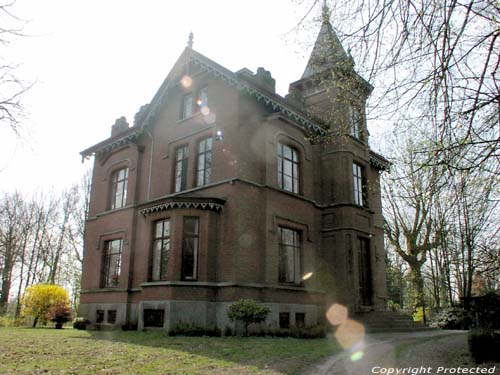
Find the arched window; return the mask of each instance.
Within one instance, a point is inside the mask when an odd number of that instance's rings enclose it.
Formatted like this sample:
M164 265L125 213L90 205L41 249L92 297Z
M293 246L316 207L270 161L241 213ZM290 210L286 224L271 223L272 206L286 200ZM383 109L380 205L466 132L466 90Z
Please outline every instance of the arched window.
M282 143L278 143L277 157L278 171L278 185L281 189L298 194L299 192L299 152L294 148Z
M120 208L125 206L127 197L128 179L128 168L123 168L116 171L112 174L111 182L110 207L111 209L115 209Z

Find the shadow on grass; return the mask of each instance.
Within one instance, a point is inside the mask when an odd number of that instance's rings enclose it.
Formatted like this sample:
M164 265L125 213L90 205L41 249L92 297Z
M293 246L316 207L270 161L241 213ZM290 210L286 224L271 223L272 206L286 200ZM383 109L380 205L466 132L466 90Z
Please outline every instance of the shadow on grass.
M305 369L321 362L325 357L337 353L341 350L334 338L315 339L276 338L268 337L189 337L181 336L169 337L165 331L148 331L144 332L136 331L87 331L88 336L79 336L78 339L89 340L107 341L135 346L157 348L168 352L175 358L175 352L187 353L195 365L197 361L204 363L209 363L213 366L220 366L225 367L234 365L248 367L248 372L252 372L256 369L261 370L272 370L285 374L301 374Z

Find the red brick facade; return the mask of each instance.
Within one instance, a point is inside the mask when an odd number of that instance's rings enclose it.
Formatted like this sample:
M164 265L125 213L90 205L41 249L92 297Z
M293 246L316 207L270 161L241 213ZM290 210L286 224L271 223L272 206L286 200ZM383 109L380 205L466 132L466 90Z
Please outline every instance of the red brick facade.
M314 75L305 77L291 85L291 91L304 97L302 105L274 94L274 83L268 72L261 70L254 76L247 69L234 74L190 48L186 48L151 102L136 118L136 123L129 129L121 118L113 129L112 137L82 152L83 157L95 156L89 218L87 223L80 313L95 322L97 312L117 311L115 324L138 324L140 328L148 325L152 311L160 311L163 317L160 323L166 330L180 321L223 328L230 324L225 313L228 304L242 298L251 298L268 305L272 311L266 323L277 326L279 312L290 312L290 323L294 325L294 313L305 313L306 325L313 325L321 321L325 307L336 302L347 305L353 311L364 309L382 309L385 305L385 262L379 181L379 173L387 167L387 161L369 150L365 120L361 119L359 136L343 135L328 136L321 119L310 119L305 113L319 103L339 106L323 93L308 95L311 85L336 85L316 80ZM169 219L168 255L162 280L152 280L153 270L160 261L153 259L154 228L157 221ZM177 149L186 146L188 151L182 190L176 193ZM363 173L363 199L369 203L361 206L355 199L356 179L353 175L353 163L360 166ZM192 240L187 240L185 217L197 218L198 226ZM294 150L297 160L279 159L277 151L280 144ZM108 256L106 248L115 239L121 246L121 256ZM211 139L211 157L199 155L200 141ZM293 246L279 237L284 227L297 236ZM356 100L363 105L370 88L363 80ZM115 172L127 170L126 188L115 183ZM103 275L107 272L116 276L116 285L103 287ZM122 207L113 207L118 188L126 192ZM182 119L183 105L191 100L193 114ZM195 103L202 88L208 96L208 103ZM291 193L286 185L292 181L295 177L299 191ZM203 172L210 177L201 187L197 183ZM195 277L186 278L184 269L194 270ZM295 282L280 282L280 272ZM186 75L193 84L184 87ZM287 170L280 172L278 163Z

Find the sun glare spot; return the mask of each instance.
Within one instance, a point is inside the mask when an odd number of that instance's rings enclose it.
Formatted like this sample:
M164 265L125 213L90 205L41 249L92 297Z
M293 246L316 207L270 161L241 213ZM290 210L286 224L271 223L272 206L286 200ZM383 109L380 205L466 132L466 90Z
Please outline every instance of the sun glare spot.
M203 107L201 110L201 111L203 115L203 119L205 123L210 125L215 123L216 121L216 117L215 113L211 112L210 111L207 107ZM208 110L208 112L205 116L204 109L205 108Z
M340 304L333 304L328 310L326 314L326 317L330 324L335 325L340 325L347 321L348 315L348 311L347 307Z
M338 327L335 333L335 337L342 347L346 349L354 347L356 345L362 345L365 335L365 330L364 325L360 323L349 319Z
M201 112L204 116L208 116L210 114L210 110L209 107L205 106L203 107L202 107L200 111L201 111Z
M362 351L355 351L351 356L351 361L355 362L361 360L363 358L364 352Z
M313 273L314 272L309 272L305 274L302 278L303 282L304 281L312 277Z
M180 84L185 88L190 88L192 85L192 78L190 76L186 75L184 75L181 79Z

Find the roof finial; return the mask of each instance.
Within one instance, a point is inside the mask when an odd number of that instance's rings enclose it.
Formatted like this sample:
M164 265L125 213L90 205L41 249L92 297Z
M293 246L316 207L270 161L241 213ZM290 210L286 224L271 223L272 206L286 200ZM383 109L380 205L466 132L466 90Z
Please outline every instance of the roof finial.
M194 38L193 32L190 32L187 46L191 49L192 49L193 45L193 36Z
M323 3L322 12L322 16L323 22L329 22L330 16L330 12L329 8L327 4L327 0L324 0Z

